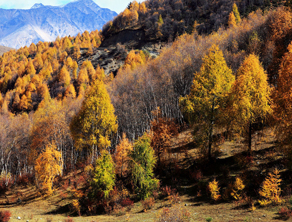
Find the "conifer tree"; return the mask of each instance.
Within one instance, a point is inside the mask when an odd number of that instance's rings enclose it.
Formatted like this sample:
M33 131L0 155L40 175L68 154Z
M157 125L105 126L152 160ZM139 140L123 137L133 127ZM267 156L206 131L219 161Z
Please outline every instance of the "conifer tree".
M74 61L72 66L73 72L73 79L77 79L77 73L78 65L76 61Z
M117 119L114 113L114 108L111 102L110 98L103 81L95 80L85 97L85 100L83 101L81 109L77 115L73 119L70 126L71 131L72 135L75 140L76 147L79 149L85 149L89 150L93 154L92 157L99 151L108 147L111 145L110 136L117 131Z
M32 77L32 76L36 74L36 71L31 59L29 59L29 61L26 67L26 73Z
M61 153L57 150L55 144L51 144L46 147L46 149L37 158L35 163L36 181L38 185L44 192L48 195L52 194L53 190L52 189L54 178L62 173Z
M70 85L70 83L71 79L70 74L67 69L66 65L64 65L61 70L59 74L59 81L65 84L63 85L66 87Z
M272 204L276 205L281 203L282 201L280 196L281 194L281 183L282 179L280 179L280 173L278 169L276 167L271 174L271 172L269 172L269 173L265 180L263 181L261 189L259 192L260 196L264 199L257 201L261 204L259 205L265 206L271 204Z
M151 195L153 190L155 190L158 186L159 180L155 178L153 170L155 166L156 162L155 152L151 146L151 136L145 134L137 140L134 144L134 148L130 155L131 160L130 160L132 175L132 179L135 185L135 189L137 194L139 193L139 197L142 199L146 199Z
M117 174L119 173L122 178L123 176L125 171L127 170L129 161L129 157L130 151L131 153L133 149L133 145L127 138L125 133L123 133L122 138L120 142L117 146L116 148L116 152L114 156L114 158L116 165L116 170Z
M234 15L236 20L236 24L239 24L241 21L240 14L237 7L236 3L234 3L232 8L233 10Z
M233 117L233 126L242 134L247 133L248 137L248 148L249 152L251 151L252 135L252 124L256 122L259 118L263 120L268 114L272 111L270 107L270 89L269 85L267 81L267 75L260 63L260 62L257 56L251 53L244 61L240 67L237 72L237 78L232 88L230 95L230 100L232 105L229 109L229 111L233 112L229 115Z
M73 84L70 84L67 88L65 92L65 97L68 98L75 99L76 97L76 92Z
M272 105L274 113L274 117L277 123L276 134L278 139L281 143L282 147L286 149L290 152L292 145L292 104L292 68L291 70L292 64L292 43L288 47L288 51L283 57L279 72L279 76L277 86L273 93L273 101Z
M236 19L233 12L232 11L229 15L228 24L229 27L235 27L236 25Z
M106 199L109 195L110 191L114 189L113 188L115 184L115 168L114 163L110 154L107 150L103 150L100 155L96 161L96 166L93 173L93 181L91 182L91 186L93 189L93 194L97 194L96 193L101 191Z
M192 87L189 95L179 100L184 113L191 123L195 123L195 128L194 132L195 138L204 142L208 142L208 154L210 160L211 158L211 154L213 131L214 127L219 121L219 120L223 115L222 110L225 106L227 98L227 95L234 81L234 77L232 74L232 70L228 67L221 51L217 45L213 45L207 54L203 59L203 63L199 72L195 73ZM201 135L197 136L197 132L203 132Z

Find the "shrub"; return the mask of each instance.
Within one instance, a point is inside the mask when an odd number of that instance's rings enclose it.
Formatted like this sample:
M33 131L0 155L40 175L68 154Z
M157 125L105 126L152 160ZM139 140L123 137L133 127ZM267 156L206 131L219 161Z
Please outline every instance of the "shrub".
M175 188L172 189L170 186L166 186L161 189L162 191L162 195L167 197L168 201L169 199L170 204L178 203L180 200L179 194L177 193Z
M74 211L77 212L78 215L81 216L80 209L80 205L78 200L76 199L75 198L72 202L72 206Z
M286 220L290 218L292 214L292 211L286 207L282 207L279 211L278 213L282 219Z
M125 198L127 199L123 199L121 202L121 206L125 207L132 206L133 206L134 202L135 201L130 200L130 198Z
M3 210L5 211L0 211L0 222L8 222L9 221L11 216L11 212L8 210Z
M219 192L220 188L219 188L218 183L215 178L211 183L210 181L208 187L211 194L211 196L212 200L216 200L215 201L219 200L221 196Z
M265 206L271 204L275 204L273 205L280 204L282 201L280 197L281 191L280 184L281 186L281 181L278 169L276 168L271 174L271 171L264 181L262 185L262 189L259 192L260 195L264 198L263 200L259 200L260 205Z
M175 207L177 208L163 208L162 211L159 216L158 221L159 222L171 221L172 222L185 222L190 220L190 213L185 209L183 210L180 208Z
M242 180L238 177L237 177L235 182L233 186L232 193L231 191L231 196L236 200L241 200L242 198L242 192L245 187L245 185L244 185Z
M154 206L155 202L154 198L151 197L146 199L141 201L142 203L143 209L145 212L150 209Z
M210 222L214 219L211 217L207 217L206 220L208 222Z

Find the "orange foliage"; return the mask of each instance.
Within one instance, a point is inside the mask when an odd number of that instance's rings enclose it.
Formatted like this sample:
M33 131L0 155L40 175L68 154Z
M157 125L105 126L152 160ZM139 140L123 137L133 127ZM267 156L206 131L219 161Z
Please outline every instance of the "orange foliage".
M160 164L162 156L166 152L169 147L170 143L170 139L174 136L178 134L178 126L174 121L173 119L166 118L162 117L161 111L159 107L154 111L152 113L154 117L152 121L151 122L151 128L152 136L151 145L155 151L156 154L158 158L158 164Z
M117 175L119 173L122 178L125 174L127 174L128 167L129 157L130 152L133 150L133 145L127 138L125 133L123 133L122 138L120 142L117 146L116 148L116 152L114 155L114 159L116 166L116 171Z

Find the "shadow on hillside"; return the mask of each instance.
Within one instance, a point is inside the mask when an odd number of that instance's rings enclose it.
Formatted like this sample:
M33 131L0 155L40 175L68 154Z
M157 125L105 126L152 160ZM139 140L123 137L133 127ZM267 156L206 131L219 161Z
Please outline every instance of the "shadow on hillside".
M48 212L47 211L46 215L51 215L64 214L68 214L70 211L70 204L66 204L68 205L60 206L56 209Z
M287 184L291 179L290 172L284 171L285 167L282 155L276 152L276 148L273 142L268 142L263 145L268 146L259 150L255 150L250 154L246 151L239 152L231 156L225 157L221 153L210 161L206 158L198 159L189 158L186 156L173 164L170 163L166 165L160 178L162 186L165 185L176 188L180 195L185 195L189 196L190 201L196 204L207 203L211 203L210 196L208 189L208 183L214 179L218 180L221 191L221 195L234 182L237 176L239 176L243 178L246 185L245 191L248 196L252 197L256 197L263 181L269 172L276 168L281 171L281 178L285 179L286 182L282 184L283 189L290 186ZM187 150L197 149L194 143L192 142L176 147L170 151L171 154L183 153ZM250 206L246 204L242 204L233 209L246 209ZM234 145L231 150L236 149Z

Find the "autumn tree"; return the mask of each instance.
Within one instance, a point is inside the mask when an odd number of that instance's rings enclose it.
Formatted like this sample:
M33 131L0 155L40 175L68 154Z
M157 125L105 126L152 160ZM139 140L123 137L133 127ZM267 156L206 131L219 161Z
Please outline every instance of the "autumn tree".
M123 177L125 172L127 171L129 162L129 155L132 151L133 149L133 145L127 138L125 133L123 133L122 138L119 144L117 145L115 154L114 155L114 160L116 164L116 173L121 175L119 176L122 177Z
M40 71L43 65L43 61L41 55L42 54L37 54L34 59L33 62L33 64L35 68L38 72Z
M117 132L117 119L114 113L114 108L111 102L109 95L103 82L96 79L92 84L90 89L86 95L82 105L81 109L77 115L73 119L70 126L72 135L75 140L75 144L78 149L85 149L91 152L93 158L97 153L111 145L110 139L113 133Z
M252 139L252 124L256 123L259 119L264 120L267 115L272 111L270 107L270 89L269 85L267 81L267 75L260 63L259 59L255 54L251 54L247 56L240 67L237 72L237 79L232 87L230 95L231 107L228 108L233 119L232 124L235 130L236 130L241 134L248 134L248 148L249 152L251 151Z
M96 79L104 81L105 80L105 76L104 69L102 68L99 67L101 66L97 66L97 69L96 67L95 73L92 77L93 80L97 80Z
M151 146L151 137L146 133L134 143L134 148L130 155L131 160L130 162L132 174L132 179L134 183L136 192L141 199L145 199L152 195L153 190L155 190L158 186L159 180L155 178L153 170L155 166L156 162L155 152Z
M93 194L97 194L97 192L102 192L103 194L106 199L109 195L110 191L114 189L113 188L115 184L115 167L110 153L106 150L102 150L100 155L96 161L96 166L93 173L93 179L91 183L91 186L93 190Z
M32 77L32 76L36 74L36 72L35 68L31 59L29 59L29 61L26 67L26 73Z
M127 68L128 67L132 69L133 70L136 66L144 64L144 62L139 51L131 50L127 56L125 60L125 63L124 68Z
M79 72L78 76L77 81L80 86L83 84L87 84L89 83L89 79L88 72L86 68L82 68Z
M158 165L160 164L162 156L166 151L170 144L170 140L174 135L178 134L178 125L176 124L175 123L173 119L162 117L161 111L159 107L158 109L152 112L154 116L153 120L151 122L151 130L152 136L151 145L155 151L155 153L158 158Z
M45 147L47 148L40 154L36 160L35 165L36 181L39 187L44 191L46 195L51 195L53 191L52 189L54 178L62 173L61 153L57 150L55 144L51 144Z
M71 78L66 66L64 65L61 70L59 74L59 81L63 83L64 83L65 88L66 87L70 85Z
M55 99L51 99L48 93L46 86L44 84L43 89L43 99L39 105L37 110L34 115L33 126L31 132L31 138L30 151L29 162L34 163L42 151L46 149L50 144L54 144L61 155L63 161L68 154L73 157L73 140L70 133L69 125L72 117L76 112L69 109L71 105L66 103L66 101L59 101ZM62 161L64 165L63 164L63 168L66 169L66 162Z
M79 59L81 55L80 51L80 47L79 46L75 46L73 49L73 56L75 60L78 60Z
M191 123L195 123L195 128L194 132L195 138L199 139L197 135L199 133L200 140L208 142L208 156L211 160L211 150L213 142L213 132L214 128L218 123L220 119L223 115L222 110L225 106L227 98L227 95L234 81L234 76L232 75L232 71L227 65L222 52L217 45L213 45L203 59L203 63L200 69L200 72L194 74L193 84L189 95L180 99L182 110Z
M233 12L232 11L229 15L228 24L229 27L236 27L236 19Z
M274 117L277 123L276 132L278 139L281 143L282 147L288 150L288 153L291 153L292 131L292 127L291 123L292 119L292 80L291 82L292 74L292 43L288 47L288 52L283 56L282 62L280 66L278 82L276 87L272 95L273 99L272 107L274 112Z
M93 54L93 52L92 45L90 44L87 51L87 55L89 55L89 56Z
M67 88L65 92L65 97L68 98L75 99L76 97L76 92L73 84L70 84Z
M239 24L241 21L240 14L237 7L236 3L234 3L232 9L234 16L235 16L236 24Z
M145 4L145 2L141 2L143 3L140 3L139 8L139 13L145 14L147 12L147 8Z
M72 65L72 70L73 74L72 72L73 78L73 79L77 79L77 73L78 65L76 61L74 61Z

